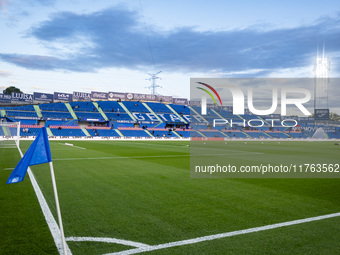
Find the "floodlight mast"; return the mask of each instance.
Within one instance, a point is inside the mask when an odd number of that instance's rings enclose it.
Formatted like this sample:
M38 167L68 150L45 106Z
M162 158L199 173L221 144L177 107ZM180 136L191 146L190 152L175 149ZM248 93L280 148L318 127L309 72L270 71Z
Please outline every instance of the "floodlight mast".
M162 88L161 86L156 84L156 80L159 79L161 80L161 78L157 76L157 75L161 73L163 71L160 71L155 74L151 74L149 73L147 74L151 77L145 80L147 80L151 81L151 85L148 87L147 88L151 90L151 94L153 95L157 95L156 90L158 88Z
M317 51L317 55L315 64L314 73L315 80L314 95L314 109L326 108L327 109L329 108L328 101L328 91L329 75L328 75L330 68L330 61L325 56L325 48L323 44L323 48L322 57L319 57L319 51Z

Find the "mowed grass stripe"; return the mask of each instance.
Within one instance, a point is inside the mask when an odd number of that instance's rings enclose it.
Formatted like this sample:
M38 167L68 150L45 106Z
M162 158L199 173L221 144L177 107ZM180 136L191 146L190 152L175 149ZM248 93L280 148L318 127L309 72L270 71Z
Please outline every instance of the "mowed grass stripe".
M35 254L59 254L55 245L49 229L46 223L28 176L20 183L8 185L5 184L11 172L2 170L0 173L0 181L1 179L0 189L0 254L16 254L20 255ZM20 156L17 148L14 150L6 148L0 148L0 169L4 169L11 168L19 162ZM45 171L49 171L48 166L46 166Z
M190 162L188 157L131 158L120 158L112 160L93 160L55 161L54 163L61 207L67 236L87 236L116 238L154 245L244 229L287 221L332 213L340 211L339 198L339 179L290 179L191 179L189 171ZM58 149L63 146L51 142L52 158L115 157L178 155L187 155L188 151L176 148L182 142L163 142L173 146L144 146L121 142L83 142L74 141L75 146L86 147L88 150L69 150L53 152L53 148ZM261 148L257 144L229 143L230 149L265 153L266 157L259 155L235 155L231 157L239 160L252 159L267 161L279 156L281 151L291 160L298 156L309 157L308 153L315 157L314 149L307 143L298 146L301 150L285 145L278 149L274 143L264 144ZM32 166L40 186L53 207L53 195L48 171L42 166ZM108 246L97 245L94 253L93 243L85 243L79 244L71 244L72 254L98 254L108 253ZM229 243L222 240L196 246L204 248L202 252L195 248L195 254L223 254ZM328 151L328 155L337 155L329 143L322 146L321 156ZM186 248L173 248L176 252L167 254L191 254ZM321 251L322 243L309 244L309 250ZM287 238L283 230L274 233L276 240ZM302 240L312 233L306 233L296 244L303 245ZM335 228L329 230L335 237L339 233ZM272 253L274 249L266 245L267 253ZM245 244L238 242L240 252ZM234 254L238 254L236 244ZM162 147L162 151L155 148ZM275 245L281 248L279 243Z

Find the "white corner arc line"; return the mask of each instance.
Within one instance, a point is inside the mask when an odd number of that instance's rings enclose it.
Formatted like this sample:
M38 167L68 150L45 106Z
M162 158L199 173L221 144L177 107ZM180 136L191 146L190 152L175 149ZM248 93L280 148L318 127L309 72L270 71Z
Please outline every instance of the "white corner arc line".
M228 237L245 234L268 230L294 225L310 222L317 221L330 218L338 217L340 216L340 212L336 213L325 215L308 218L269 225L241 230L229 232L213 235L206 236L190 239L162 244L157 245L153 245L146 247L142 247L123 251L119 252L104 254L107 255L128 255L157 250L173 247L181 246L186 245L223 238Z
M126 240L114 238L110 238L94 237L68 237L67 236L66 241L83 242L89 241L90 242L98 242L113 243L120 244L128 246L136 247L141 248L145 247L149 247L151 245L149 245L142 243Z
M61 238L61 234L60 229L54 218L48 205L36 180L29 166L27 171L30 178L31 183L33 187L39 203L47 224L49 228L54 241L60 255L64 254L63 250L63 246ZM67 253L68 255L72 255L71 251L66 242ZM18 148L20 154L23 158L23 154L21 150L18 145Z

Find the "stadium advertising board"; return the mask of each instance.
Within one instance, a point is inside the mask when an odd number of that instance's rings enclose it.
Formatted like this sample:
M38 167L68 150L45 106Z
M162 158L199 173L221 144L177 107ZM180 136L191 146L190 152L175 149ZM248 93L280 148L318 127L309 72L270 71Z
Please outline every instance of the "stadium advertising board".
M126 93L113 92L109 92L108 95L108 99L111 100L125 100L126 98Z
M151 101L158 101L158 99L156 95L148 94L144 94L130 93L126 93L126 99L130 100Z
M4 103L9 104L11 103L11 95L8 95L0 93L0 103Z
M191 106L201 106L201 101L192 100L191 99L189 103L190 105Z
M166 103L171 103L173 102L173 98L170 96L158 96L160 95L156 96L156 100L159 102Z
M188 104L188 99L184 98L173 98L173 104L177 104L186 105Z
M92 91L91 94L91 99L96 100L108 100L108 93L106 92L98 92Z
M42 120L48 120L63 121L68 121L68 119L66 118L52 117L43 117Z
M329 120L329 109L315 109L314 114L315 121L316 120Z
M18 93L12 93L11 96L11 103L19 104L23 104L27 103L28 104L32 104L33 102L33 96L32 94Z
M53 100L53 94L48 94L44 93L34 92L33 95L33 100L36 102L46 102L46 103L54 101Z
M91 93L81 92L73 92L73 101L86 101L91 100Z
M68 102L72 101L73 95L71 94L59 92L54 92L53 99L56 102Z
M100 118L83 118L84 121L93 122L105 122L105 120Z

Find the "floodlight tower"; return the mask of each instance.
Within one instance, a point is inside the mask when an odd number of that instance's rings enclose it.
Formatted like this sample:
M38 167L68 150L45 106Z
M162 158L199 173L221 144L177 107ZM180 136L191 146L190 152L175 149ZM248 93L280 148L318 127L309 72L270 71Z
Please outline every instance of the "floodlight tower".
M317 52L317 56L316 59L314 73L315 71L314 98L314 109L329 109L328 100L328 88L329 78L328 73L330 69L330 62L325 56L325 49L323 45L323 48L322 57L319 57L319 52Z
M151 85L148 87L147 88L151 90L151 94L154 95L158 94L156 92L156 88L161 88L161 86L156 84L156 80L161 78L157 76L157 75L161 73L163 71L160 71L155 74L151 74L149 73L147 74L151 77L145 80L147 80L151 81Z

